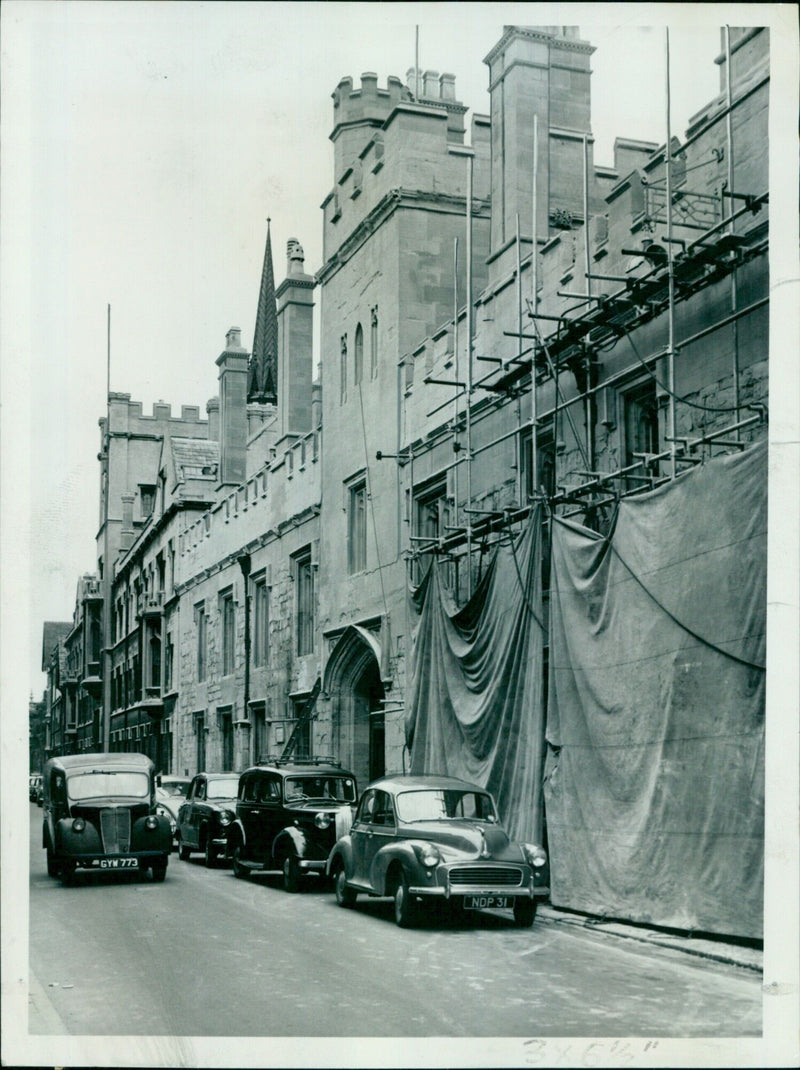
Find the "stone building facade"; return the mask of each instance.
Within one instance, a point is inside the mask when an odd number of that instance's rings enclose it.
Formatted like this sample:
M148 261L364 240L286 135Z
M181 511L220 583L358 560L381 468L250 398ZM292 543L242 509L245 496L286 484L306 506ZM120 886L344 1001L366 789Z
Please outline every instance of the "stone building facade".
M695 458L764 436L767 392L767 110L769 83L767 30L731 31L733 167L727 141L726 57L719 57L722 92L670 146L673 216L667 235L665 143L617 139L614 168L594 166L591 127L590 46L572 29L508 27L487 57L492 115L472 117L468 139L452 75L414 71L379 88L376 74L342 79L333 95L334 185L323 203L323 263L315 277L305 273L300 243L289 242L285 279L273 287L269 238L252 356L233 327L219 360L219 397L209 402L206 420L188 405L177 419L160 403L147 418L128 395L111 394L108 431L108 517L101 487L100 581L106 549L112 566L109 745L148 751L163 771L189 775L200 769L238 769L293 742L299 753L334 754L364 782L376 775L405 768L403 717L410 630L406 589L420 579L428 553L448 552L453 594L464 601L507 511L520 518L534 500L602 529L606 499L653 485ZM312 307L321 308L321 381L312 383ZM467 267L467 200L471 190L471 266ZM673 274L674 298L665 302L664 265ZM672 440L693 439L677 460ZM733 441L712 435L737 423ZM582 320L568 335L566 318Z

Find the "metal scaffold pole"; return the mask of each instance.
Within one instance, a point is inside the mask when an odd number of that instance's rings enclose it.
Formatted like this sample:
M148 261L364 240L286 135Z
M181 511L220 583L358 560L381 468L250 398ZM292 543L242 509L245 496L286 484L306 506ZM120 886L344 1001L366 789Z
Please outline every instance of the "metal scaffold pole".
M105 471L103 529L103 628L104 642L103 665L102 750L107 753L110 748L111 671L111 576L109 528L110 468L110 355L111 305L107 304L107 368L106 385L107 405L105 435L104 464Z
M466 279L467 301L466 318L467 340L467 389L465 414L466 418L466 456L467 470L466 474L467 490L466 528L467 544L467 581L468 597L472 596L472 574L471 569L472 531L471 508L472 504L471 481L472 454L471 449L471 406L473 385L473 321L472 236L473 171L474 153L467 155L467 201L466 224Z
M669 297L668 312L668 382L670 394L669 401L669 430L671 469L671 479L676 477L676 422L674 348L675 286L673 252L671 129L670 57L669 40L669 29L665 28L665 36L666 126L665 161L666 207L667 213L667 256Z
M538 235L537 212L538 162L538 115L533 116L533 154L532 191L532 240L531 279L532 291L531 306L534 317L538 309ZM534 493L538 491L539 468L538 463L538 408L536 380L535 348L531 366L531 458L532 478L531 483Z
M729 233L735 234L735 222L734 217L735 205L733 196L735 192L734 183L734 148L733 133L731 56L730 26L725 25L726 60L726 105L727 109L726 126L727 177L730 206ZM738 423L740 404L740 384L738 342L738 320L734 319L732 326L733 374L733 383L735 414ZM731 312L736 313L738 302L737 274L734 267L731 277ZM737 428L736 439L740 441L740 432Z

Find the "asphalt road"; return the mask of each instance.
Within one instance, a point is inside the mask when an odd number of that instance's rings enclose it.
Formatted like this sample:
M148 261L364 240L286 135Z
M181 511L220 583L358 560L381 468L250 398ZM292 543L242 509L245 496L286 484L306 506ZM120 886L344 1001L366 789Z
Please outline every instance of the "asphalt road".
M47 877L41 839L41 809L31 806L30 900L31 1034L314 1037L321 1036L693 1037L759 1036L761 1028L761 986L758 974L664 949L645 946L538 918L531 930L516 929L508 916L482 914L470 921L429 920L416 930L400 930L393 922L390 900L359 899L355 910L339 909L331 892L314 887L292 896L263 874L238 881L228 868L206 870L199 855L184 863L173 853L163 885L127 875L85 875L71 888Z

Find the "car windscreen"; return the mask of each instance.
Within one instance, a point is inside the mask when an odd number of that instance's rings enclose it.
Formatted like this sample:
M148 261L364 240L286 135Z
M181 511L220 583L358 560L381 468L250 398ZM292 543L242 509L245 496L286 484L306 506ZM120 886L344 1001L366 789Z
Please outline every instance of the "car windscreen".
M329 775L307 776L287 777L284 786L284 797L287 802L296 801L300 802L305 799L324 800L355 803L356 799L356 792L355 783L352 778Z
M168 795L175 796L186 797L191 782L168 782L162 781L161 787Z
M235 799L238 791L239 777L233 777L229 779L208 781L207 786L207 799Z
M68 795L74 801L110 796L119 796L141 798L148 798L150 791L150 779L147 773L135 771L118 771L97 770L78 773L68 777L67 784Z
M451 819L468 819L490 821L497 821L496 813L492 797L486 793L457 789L425 789L399 793L396 800L398 817L404 822Z

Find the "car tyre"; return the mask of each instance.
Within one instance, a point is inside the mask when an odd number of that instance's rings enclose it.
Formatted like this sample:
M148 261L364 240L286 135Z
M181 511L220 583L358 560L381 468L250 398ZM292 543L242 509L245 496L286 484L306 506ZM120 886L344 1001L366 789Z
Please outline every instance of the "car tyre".
M214 868L217 863L218 857L217 849L213 844L209 838L207 838L205 846L204 859L206 868Z
M289 893L297 893L300 887L301 879L298 861L295 855L290 854L285 857L283 861L283 886L285 891Z
M408 928L414 925L418 916L418 905L409 891L408 881L403 873L395 889L394 904L394 912L396 924L402 928Z
M513 911L515 924L519 927L527 928L532 926L536 915L537 903L536 899L518 898L515 901Z
M150 867L153 882L161 883L165 880L168 864L166 859L165 859L154 864Z
M346 873L343 864L340 864L335 874L334 879L335 894L338 905L344 908L350 908L355 905L357 898L357 891L347 886Z
M244 879L248 876L248 869L242 863L241 855L242 853L242 845L237 843L233 850L232 859L232 868L235 878Z
M189 847L184 845L182 841L179 840L178 854L181 861L188 861L190 857L191 851Z
M71 886L75 883L76 867L74 863L70 862L63 862L60 867L60 873L59 873L62 883L67 886Z

